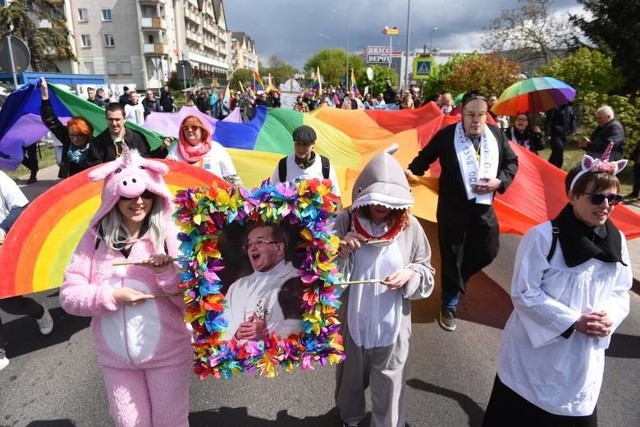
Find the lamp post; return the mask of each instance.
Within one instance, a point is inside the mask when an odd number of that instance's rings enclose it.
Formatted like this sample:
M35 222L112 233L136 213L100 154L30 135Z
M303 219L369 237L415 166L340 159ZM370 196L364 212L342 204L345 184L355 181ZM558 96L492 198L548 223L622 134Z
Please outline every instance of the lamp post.
M327 35L321 33L317 33L318 37L324 38L329 40L329 43L332 48L333 48L331 40L331 37Z
M434 26L430 33L430 38L429 53L432 54L433 52L433 36L434 32L438 30L438 29L437 25L435 28Z
M404 87L405 89L408 88L408 63L410 44L410 18L411 0L408 0L407 15L407 32L406 39L405 62L405 66Z
M336 10L332 9L332 13L342 16L346 19L346 29L347 33L346 38L346 73L345 78L347 89L348 91L349 85L349 38L350 34L349 25L349 16Z
M383 34L389 36L389 68L392 68L392 37L399 34L399 31L397 27L384 27L383 32Z

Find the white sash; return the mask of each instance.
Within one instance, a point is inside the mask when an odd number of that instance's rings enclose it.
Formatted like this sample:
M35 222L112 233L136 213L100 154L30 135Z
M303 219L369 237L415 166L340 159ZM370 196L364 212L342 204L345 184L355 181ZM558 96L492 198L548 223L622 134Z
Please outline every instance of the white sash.
M491 131L485 126L481 139L479 147L479 152L480 162L478 163L477 155L472 142L466 135L461 121L456 126L454 140L454 145L468 200L476 199L476 203L488 205L492 204L493 193L477 194L472 191L472 185L476 184L480 179L487 178L496 178L497 176L499 161L499 153L497 140Z

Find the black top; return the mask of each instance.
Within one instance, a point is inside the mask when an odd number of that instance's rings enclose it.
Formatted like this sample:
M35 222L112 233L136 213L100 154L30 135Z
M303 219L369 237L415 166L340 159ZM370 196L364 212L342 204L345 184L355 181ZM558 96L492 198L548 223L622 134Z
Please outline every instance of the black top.
M122 143L117 143L118 149L118 156L116 153L116 144L113 140L107 128L93 140L90 146L86 161L89 166L94 166L103 163L115 160L121 153L122 147ZM138 132L126 129L124 140L130 149L136 149L142 157L150 157L148 144L144 136Z
M407 168L415 175L422 176L435 160L439 160L442 169L439 180L439 196L438 211L444 206L448 208L464 208L467 203L467 197L454 144L456 124L452 124L440 130L425 147L421 150ZM499 149L499 161L497 177L501 182L499 192L504 193L513 180L518 168L518 158L512 150L503 131L497 127L490 125L485 125L493 133L497 141Z
M617 119L613 119L602 126L598 126L593 132L590 138L590 141L587 146L587 154L588 154L595 158L600 158L608 146L610 141L614 143L614 146L609 160L620 160L623 155L625 134L621 124Z

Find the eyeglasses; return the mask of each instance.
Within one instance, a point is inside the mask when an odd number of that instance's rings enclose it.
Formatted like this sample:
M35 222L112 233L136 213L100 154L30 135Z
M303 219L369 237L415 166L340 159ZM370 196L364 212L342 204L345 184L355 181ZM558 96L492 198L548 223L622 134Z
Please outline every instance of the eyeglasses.
M145 190L141 195L134 197L127 197L121 196L120 199L122 200L126 200L130 201L131 200L138 199L138 197L142 197L143 199L148 200L152 199L156 196L155 195L154 193L148 190Z
M280 242L273 241L269 241L262 238L258 238L257 240L253 241L248 241L243 244L242 248L245 252L246 251L255 246L260 246L270 244L279 244Z
M193 126L186 125L182 126L182 128L184 131L188 131L195 132L199 129L200 129L200 126Z
M590 202L594 205L599 205L603 203L605 199L607 200L609 205L614 206L620 203L623 199L622 195L615 194L593 193L586 193L589 197Z

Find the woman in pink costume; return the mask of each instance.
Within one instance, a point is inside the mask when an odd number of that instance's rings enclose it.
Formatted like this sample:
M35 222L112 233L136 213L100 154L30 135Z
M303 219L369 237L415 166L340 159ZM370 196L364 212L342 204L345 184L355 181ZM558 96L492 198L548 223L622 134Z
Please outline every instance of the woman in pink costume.
M90 180L104 179L101 205L80 242L66 271L60 294L61 307L70 314L93 317L91 325L100 364L104 377L111 414L117 426L188 426L188 385L191 362L190 336L183 320L183 300L178 287L179 280L178 267L174 261L178 253L177 229L172 220L172 197L162 177L169 170L163 163L143 158L136 152L125 148L121 157L90 172ZM132 262L146 260L142 265Z

